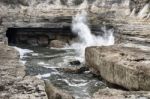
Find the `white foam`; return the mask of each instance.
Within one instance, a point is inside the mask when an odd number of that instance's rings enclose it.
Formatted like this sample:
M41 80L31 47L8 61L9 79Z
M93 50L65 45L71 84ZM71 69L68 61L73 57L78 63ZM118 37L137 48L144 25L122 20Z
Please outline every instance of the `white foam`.
M38 65L42 65L47 66L50 65L43 62L39 62Z
M22 49L18 47L13 47L19 52L21 60L25 54L33 52L32 50L26 49Z
M150 4L146 4L143 8L144 9L140 9L142 10L138 13L138 17L142 19L143 18L147 16L150 10L149 11L150 5Z
M73 79L72 81L85 83L86 81L87 83L87 80L79 79Z
M50 77L52 75L49 73L41 75L40 74L36 76L36 77L40 79L46 77Z
M38 56L40 54L36 53L32 53L32 56Z
M71 82L73 83L70 82L66 79L57 79L65 82L70 86L76 87L80 87L85 86L89 83L78 83L78 84Z
M24 65L25 65L27 61L20 60L20 62Z

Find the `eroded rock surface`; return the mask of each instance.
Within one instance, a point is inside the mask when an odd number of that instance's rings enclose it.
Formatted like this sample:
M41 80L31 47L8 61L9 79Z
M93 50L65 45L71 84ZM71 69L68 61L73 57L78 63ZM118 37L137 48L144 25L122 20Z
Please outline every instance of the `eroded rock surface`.
M90 68L109 82L122 86L130 90L150 90L150 77L149 73L150 69L149 67L150 63L150 58L149 60L150 55L149 52L143 51L139 49L135 48L122 47L116 46L104 47L104 46L102 47L90 47L86 48L85 56L86 60L86 63L89 67Z
M125 91L113 89L105 88L106 89L102 89L95 93L92 99L146 99L150 98L149 92L141 91Z
M19 61L19 53L13 48L3 44L4 43L0 43L0 98L3 99L48 99L45 90L45 86L43 81L38 79L34 77L29 76L25 76L25 68Z
M61 90L53 86L49 81L45 80L44 83L45 81L46 88L45 86L47 94L48 95L48 99L75 99L75 98L63 90Z

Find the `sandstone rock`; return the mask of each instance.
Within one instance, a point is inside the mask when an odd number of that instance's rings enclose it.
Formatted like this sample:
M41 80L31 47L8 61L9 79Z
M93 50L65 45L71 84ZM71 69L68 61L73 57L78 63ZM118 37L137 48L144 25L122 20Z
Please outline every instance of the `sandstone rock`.
M105 88L106 89L102 89L95 93L92 99L146 99L150 98L149 92L139 91L125 91L113 89Z
M150 86L149 63L150 65L149 56L150 56L149 52L143 51L139 49L133 48L124 47L114 46L106 47L102 46L104 47L90 47L86 48L85 56L86 60L86 64L95 71L105 79L109 82L112 83L122 86L130 90L150 90Z
M52 85L49 81L45 80L46 90L48 97L48 99L76 99L74 97L63 91L59 89L58 89Z
M65 47L66 43L58 40L52 40L50 43L50 47L58 48L62 48Z

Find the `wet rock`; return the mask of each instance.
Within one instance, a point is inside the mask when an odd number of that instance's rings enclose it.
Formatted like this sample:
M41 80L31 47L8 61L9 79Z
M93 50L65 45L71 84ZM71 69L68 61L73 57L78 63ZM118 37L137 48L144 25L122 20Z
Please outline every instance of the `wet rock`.
M146 99L150 98L149 92L143 91L125 91L113 89L105 88L106 89L102 89L95 93L92 99Z
M64 48L66 45L66 43L62 41L58 40L52 40L50 43L50 47L59 48Z
M122 86L130 90L150 90L150 77L149 73L150 67L149 69L150 62L149 58L150 56L149 52L143 51L139 49L135 48L130 48L126 47L114 46L106 47L102 46L104 47L90 47L86 48L85 56L86 60L86 63L93 71L97 71L95 72L100 75L109 82L112 83Z
M48 36L39 36L37 41L39 46L47 46L49 42L49 40Z
M81 65L81 62L77 60L69 62L71 66L72 65L77 65L75 66L80 65Z
M46 86L45 86L48 97L48 99L75 99L75 98L66 92L53 86L49 81L46 80L44 81Z
M88 68L86 67L69 67L61 69L65 72L70 73L79 73L79 74L84 72L88 70Z

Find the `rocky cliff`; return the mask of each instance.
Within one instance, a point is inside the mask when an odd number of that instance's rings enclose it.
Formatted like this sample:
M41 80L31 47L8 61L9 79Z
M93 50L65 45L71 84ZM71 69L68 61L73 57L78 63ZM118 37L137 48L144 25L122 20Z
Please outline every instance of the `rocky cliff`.
M15 28L24 27L28 27L33 28L31 27L56 28L62 28L70 25L72 18L72 16L82 9L87 10L89 13L89 19L91 24L91 28L97 26L96 28L100 28L100 25L109 25L113 26L116 30L116 32L115 36L117 36L117 40L118 42L127 41L132 41L129 39L131 39L136 42L140 39L147 38L146 43L149 36L150 27L149 29L150 17L150 5L149 0L44 0L46 1L40 0L35 0L31 1L27 0L15 0L11 1L7 0L1 0L0 3L0 24L1 22L0 29L0 36L1 40L2 40L6 33L7 28L11 27Z
M58 28L62 28L66 26L70 26L72 18L72 16L82 9L87 10L89 14L90 26L95 29L95 26L97 31L99 29L101 25L106 25L111 26L115 29L115 33L116 43L121 45L124 46L130 47L139 48L143 50L149 50L150 26L150 1L148 0L10 0L0 0L0 40L1 42L6 41L7 43L6 35L6 31L10 28ZM5 83L4 84L8 85L9 88L4 88L0 84L0 86L2 90L2 97L6 96L10 92L9 97L18 97L23 94L22 89L19 93L19 95L16 95L12 89L16 90L16 88L20 88L20 86L24 88L24 84L22 84L23 81L27 82L29 81L29 77L23 78L24 74L24 69L19 70L19 72L23 72L22 80L18 82L15 82L15 83L19 83L17 87L14 83L15 80L16 80L18 76L17 75L13 70L18 70L18 68L17 67L5 66L1 65L0 68L6 68L6 73L0 75L6 76L11 77L11 76L6 74L10 71L12 71L13 76L13 83L7 83L9 84ZM26 86L25 85L25 89L33 89L33 92L29 93L37 93L34 89L36 87L32 87L31 88L29 83L26 84L30 87ZM4 79L6 77L2 78L5 82L11 82L12 80L10 79ZM133 88L135 88L139 89L139 86L135 84ZM121 85L125 84L119 80L117 81L122 83L121 84ZM138 76L131 73L131 76ZM18 62L17 64L13 64L16 65L20 65ZM5 52L3 49L1 53ZM42 85L44 83L40 81ZM13 85L15 87L9 87ZM8 91L10 88L12 91ZM45 94L43 94L43 97L45 97ZM36 95L32 96L36 98ZM5 61L8 60L6 57ZM13 59L9 62L14 61ZM144 84L142 88L145 87ZM6 52L8 55L9 53ZM27 97L30 96L29 94ZM138 62L135 63L138 64ZM4 47L0 48L1 49ZM16 55L11 55L14 56ZM117 56L112 56L115 57ZM107 64L109 67L108 63ZM39 80L34 80L37 81Z

